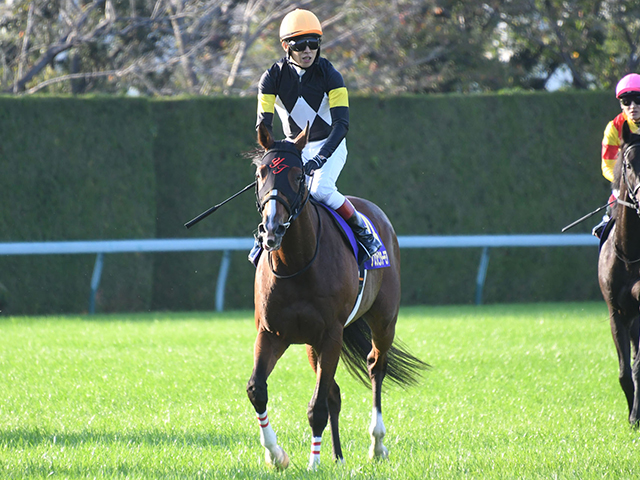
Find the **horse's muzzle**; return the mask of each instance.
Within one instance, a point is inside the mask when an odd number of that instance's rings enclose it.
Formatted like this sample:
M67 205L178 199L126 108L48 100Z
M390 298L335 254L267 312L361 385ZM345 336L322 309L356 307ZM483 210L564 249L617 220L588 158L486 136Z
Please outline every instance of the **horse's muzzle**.
M262 241L263 248L268 251L275 251L279 249L281 245L282 239L290 223L264 226L266 225L262 222L258 227L258 233Z

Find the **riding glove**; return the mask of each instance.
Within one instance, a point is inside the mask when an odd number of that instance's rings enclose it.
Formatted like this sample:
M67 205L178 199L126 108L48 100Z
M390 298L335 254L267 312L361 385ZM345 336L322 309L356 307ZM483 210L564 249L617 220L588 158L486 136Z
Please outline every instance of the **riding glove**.
M311 159L307 161L303 168L306 175L311 175L313 171L320 168L325 164L327 160L324 156L320 155L316 155Z

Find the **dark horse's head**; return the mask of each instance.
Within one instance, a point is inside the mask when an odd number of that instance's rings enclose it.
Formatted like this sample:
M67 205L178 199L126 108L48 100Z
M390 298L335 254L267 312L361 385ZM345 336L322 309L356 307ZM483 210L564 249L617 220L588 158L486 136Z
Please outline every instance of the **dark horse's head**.
M258 227L258 234L262 241L263 247L268 251L277 250L280 246L284 235L291 222L299 215L309 195L303 170L301 152L307 142L308 127L292 142L286 141L275 141L267 128L260 124L258 128L258 142L264 149L264 155L254 160L256 167L256 201L262 220Z
M624 189L626 189L628 200L637 212L640 216L640 135L632 133L626 121L623 126L622 135L623 142L620 152L620 158L616 165L614 173L614 180L615 184L621 187L620 197L624 198Z

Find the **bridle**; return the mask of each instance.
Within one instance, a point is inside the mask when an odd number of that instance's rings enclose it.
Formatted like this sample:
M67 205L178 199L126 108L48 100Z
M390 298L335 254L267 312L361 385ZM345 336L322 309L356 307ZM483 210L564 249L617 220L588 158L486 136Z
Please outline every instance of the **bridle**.
M629 153L634 149L640 148L640 142L635 142L627 145L623 152L621 170L622 168L622 176L627 192L629 201L624 201L618 198L617 203L625 207L634 209L637 215L640 217L640 204L637 199L636 196L640 188L640 181L633 188L631 185L628 177L627 170L633 170L629 158ZM614 240L613 245L616 257L622 261L628 266L634 263L640 262L640 258L633 260L628 259L618 248Z
M270 172L266 180L259 189L259 182L256 181L256 205L261 217L265 206L269 201L274 200L282 204L289 215L287 221L282 225L286 231L290 226L292 221L296 220L305 207L311 196L306 183L306 176L301 174L296 192L290 183L288 173L293 166L302 169L303 165L301 153L291 142L279 141L263 155L260 166L266 165ZM315 205L318 219L318 229L316 237L316 248L313 256L306 266L291 275L279 275L273 268L270 252L268 252L268 264L273 275L279 279L287 279L295 277L307 271L318 256L322 224L321 217Z
M628 195L630 202L626 202L618 199L617 203L629 208L633 208L640 217L640 205L636 197L637 194L640 189L640 183L639 181L633 189L631 186L627 175L627 171L632 169L629 159L629 152L636 148L640 148L640 143L630 143L624 151L622 161L622 174L623 180L627 189Z
M288 173L291 168L296 166L302 169L302 162L301 153L290 142L276 142L275 146L267 151L262 157L261 165L267 165L270 171L269 177L259 189L259 182L256 182L256 206L261 216L265 206L271 199L280 202L284 207L289 215L288 221L283 225L288 228L291 222L298 217L309 198L308 190L306 186L305 176L301 175L296 192L288 181ZM281 194L286 198L282 198Z

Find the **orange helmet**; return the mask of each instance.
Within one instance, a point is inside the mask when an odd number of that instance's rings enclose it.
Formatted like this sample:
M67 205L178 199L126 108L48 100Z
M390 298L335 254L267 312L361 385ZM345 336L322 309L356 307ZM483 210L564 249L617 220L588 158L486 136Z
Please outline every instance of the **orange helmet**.
M322 28L319 20L312 12L302 9L296 9L285 16L282 21L279 32L280 36L280 40L284 40L293 37L304 35L322 35Z

